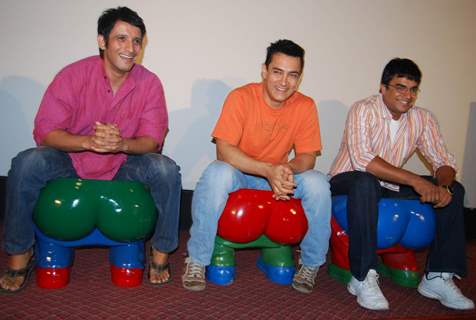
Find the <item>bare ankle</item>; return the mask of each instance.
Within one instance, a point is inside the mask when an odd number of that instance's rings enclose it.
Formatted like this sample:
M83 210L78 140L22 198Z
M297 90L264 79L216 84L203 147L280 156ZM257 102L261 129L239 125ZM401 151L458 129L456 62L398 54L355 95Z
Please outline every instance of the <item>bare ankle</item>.
M152 253L152 260L157 264L163 264L167 263L168 259L168 253L164 253L153 248L151 249Z
M18 270L23 268L26 267L30 259L33 254L33 249L32 251L31 249L26 252L21 254L14 255L10 255L7 263L9 268L13 269L14 270Z

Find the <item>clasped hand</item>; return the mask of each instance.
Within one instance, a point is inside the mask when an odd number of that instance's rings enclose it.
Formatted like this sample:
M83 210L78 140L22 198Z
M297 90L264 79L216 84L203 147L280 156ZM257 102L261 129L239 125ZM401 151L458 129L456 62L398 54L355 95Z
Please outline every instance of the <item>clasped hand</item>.
M452 194L448 193L446 189L440 186L434 184L426 180L421 178L418 184L415 185L414 188L417 193L420 194L420 201L424 202L433 203L435 208L439 208L447 206L452 200Z
M294 175L292 170L289 164L281 164L277 165L273 165L267 178L271 186L273 193L273 198L277 200L289 200L293 193L296 186L294 179Z
M123 151L124 144L124 140L121 135L118 127L114 124L105 124L100 122L96 122L93 129L94 133L88 137L85 145L85 149L100 153L115 153Z

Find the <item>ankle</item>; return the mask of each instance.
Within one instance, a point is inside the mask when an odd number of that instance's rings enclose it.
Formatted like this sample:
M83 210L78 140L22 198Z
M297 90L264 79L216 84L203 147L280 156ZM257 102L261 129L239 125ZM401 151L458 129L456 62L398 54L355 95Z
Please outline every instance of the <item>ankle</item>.
M155 249L152 246L151 248L151 257L154 263L161 265L167 263L168 259L168 253L165 253Z
M21 254L11 255L9 256L7 264L10 269L15 270L19 270L27 266L28 263L33 254L33 250L31 249Z

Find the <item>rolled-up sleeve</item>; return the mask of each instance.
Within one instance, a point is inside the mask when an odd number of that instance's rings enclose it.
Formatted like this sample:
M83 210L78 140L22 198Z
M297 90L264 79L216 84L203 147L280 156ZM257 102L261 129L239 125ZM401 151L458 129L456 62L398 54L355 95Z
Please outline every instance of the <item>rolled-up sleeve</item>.
M372 130L372 123L375 123L374 119L376 115L371 112L365 105L366 104L358 103L352 106L346 121L346 128L345 137L347 145L349 157L354 170L365 171L367 166L377 155L372 149L371 141L373 133Z
M430 111L426 111L424 116L425 116L423 129L423 133L417 141L417 147L426 159L431 163L433 171L434 173L439 168L443 166L449 166L456 170L456 163L455 158L448 150L445 143L438 123L435 117Z
M34 124L33 137L37 145L41 145L45 137L50 132L59 129L65 129L70 126L71 118L71 108L73 97L71 93L71 83L65 73L60 72L49 86L46 91L42 99L39 109L35 118Z
M163 144L168 128L168 118L166 102L162 84L159 78L155 76L150 86L149 92L149 96L146 100L146 104L141 115L139 126L135 136L139 137L143 136L147 136L155 139L158 144L158 149Z

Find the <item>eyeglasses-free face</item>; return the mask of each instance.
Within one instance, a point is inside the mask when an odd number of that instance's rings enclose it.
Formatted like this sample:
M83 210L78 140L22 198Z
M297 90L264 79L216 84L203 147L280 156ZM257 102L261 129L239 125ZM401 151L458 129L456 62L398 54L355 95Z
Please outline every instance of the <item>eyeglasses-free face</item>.
M419 92L419 84L412 80L408 79L404 77L394 77L389 84L381 84L380 91L382 95L383 100L387 108L391 112L393 120L399 120L402 114L406 113L413 107Z

